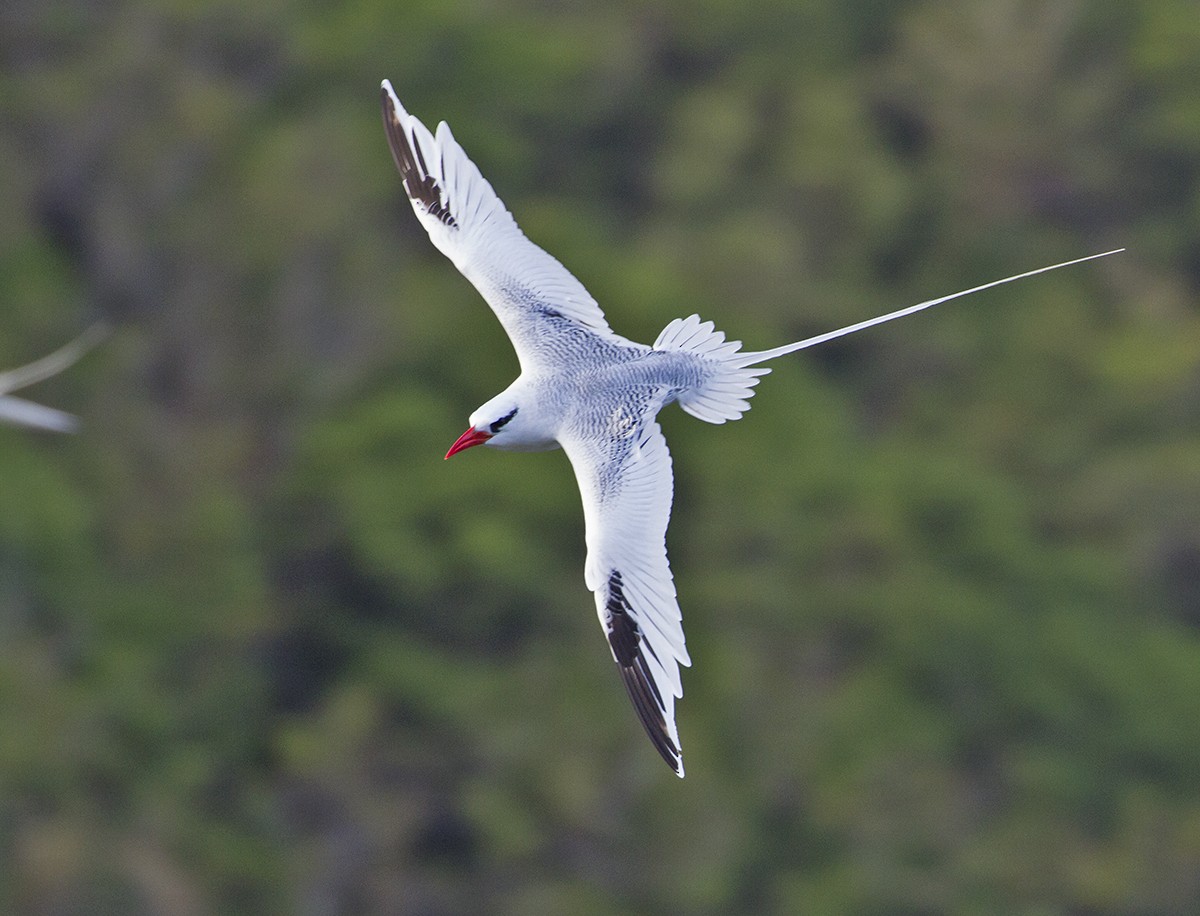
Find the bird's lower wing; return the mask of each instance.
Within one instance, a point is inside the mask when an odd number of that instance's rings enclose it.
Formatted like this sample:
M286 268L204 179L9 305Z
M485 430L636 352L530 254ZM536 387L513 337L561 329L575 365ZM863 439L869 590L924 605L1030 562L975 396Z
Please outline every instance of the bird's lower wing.
M583 499L588 553L584 580L595 595L598 615L631 701L656 750L679 776L683 776L682 756L674 715L674 700L682 696L679 665L690 665L664 542L672 500L672 470L669 452L658 424L650 421L624 435L598 441L566 438L562 444L574 467Z
M560 262L532 242L520 230L513 217L454 138L446 122L439 123L434 135L403 107L387 80L383 81L381 97L384 123L389 146L414 210L433 242L477 288L504 326L522 363L535 362L548 337L562 333L572 324L602 335L612 334L601 309L584 287Z
M0 396L0 421L13 425L58 432L75 432L79 424L78 418L70 414L11 395Z

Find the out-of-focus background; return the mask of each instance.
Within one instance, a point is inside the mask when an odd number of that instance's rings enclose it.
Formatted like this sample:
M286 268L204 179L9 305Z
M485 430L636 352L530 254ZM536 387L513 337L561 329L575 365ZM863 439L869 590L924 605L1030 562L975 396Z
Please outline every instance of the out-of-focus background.
M25 914L794 914L1171 914L1200 908L1200 17L1192 0L1105 3L1082 0L581 2L4 0L0 27L0 368L40 357L101 316L116 329L100 350L27 395L83 417L76 438L0 428L0 911ZM575 483L563 454L442 456L472 410L512 380L517 362L492 315L416 224L386 149L377 102L383 76L427 124L445 118L532 238L556 254L596 295L619 333L650 341L670 318L697 312L754 348L778 344L1015 272L1121 245L1129 252L989 292L778 362L744 421L714 429L669 408L662 419L676 459L677 503L669 540L693 659L678 717L689 777L679 782L652 751L625 697L582 581L583 527Z

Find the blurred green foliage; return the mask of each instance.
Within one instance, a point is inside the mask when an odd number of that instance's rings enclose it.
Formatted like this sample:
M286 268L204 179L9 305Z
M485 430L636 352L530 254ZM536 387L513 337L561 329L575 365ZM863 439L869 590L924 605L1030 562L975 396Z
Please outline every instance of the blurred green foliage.
M1200 20L1185 0L1116 4L1020 0L607 4L443 0L231 3L5 0L0 22L0 365L17 365L52 349L100 313L119 329L105 347L37 392L86 421L72 440L0 427L0 910L27 914L539 913L1176 914L1200 911L1200 151ZM516 374L508 341L471 288L429 245L403 197L379 124L377 86L384 76L427 124L445 118L524 226L590 287L620 333L651 340L669 319L695 311L760 348L1018 271L1124 244L1129 253L984 294L778 363L745 421L715 430L670 410L662 418L676 458L677 498L669 540L694 663L678 713L689 775L681 784L659 762L627 707L582 582L582 520L573 478L562 454L441 456L469 413Z

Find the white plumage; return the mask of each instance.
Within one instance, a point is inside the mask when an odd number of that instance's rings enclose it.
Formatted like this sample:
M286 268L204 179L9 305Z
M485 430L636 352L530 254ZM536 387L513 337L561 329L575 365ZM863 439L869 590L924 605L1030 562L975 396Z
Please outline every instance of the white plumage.
M983 289L1104 255L1067 261L938 298L809 339L761 352L747 352L695 315L670 322L650 347L613 334L597 302L556 259L528 240L443 121L433 135L402 107L388 80L382 83L383 116L389 145L414 210L433 242L476 287L500 320L515 348L522 372L514 383L471 415L469 427L445 456L479 444L522 451L563 447L575 471L583 503L587 550L584 581L595 596L597 612L630 699L657 750L678 775L684 775L673 702L683 694L679 667L690 665L665 544L673 484L671 458L655 416L672 400L693 416L715 425L741 417L760 377L770 371L762 362Z

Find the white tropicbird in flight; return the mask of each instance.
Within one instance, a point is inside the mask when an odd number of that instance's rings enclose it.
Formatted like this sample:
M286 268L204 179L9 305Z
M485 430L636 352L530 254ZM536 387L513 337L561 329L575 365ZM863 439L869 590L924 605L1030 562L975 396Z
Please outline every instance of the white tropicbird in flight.
M47 356L19 368L0 373L0 420L16 425L58 432L74 432L78 426L78 419L73 415L14 396L10 392L29 386L60 373L74 363L108 332L104 322L97 322L72 341Z
M698 419L717 424L740 418L760 377L772 371L760 363L993 286L1122 251L1118 249L1037 269L941 297L801 341L762 351L747 351L695 315L669 322L651 347L614 334L600 308L579 281L552 256L527 239L497 195L442 122L434 134L404 109L387 79L382 84L383 117L389 145L415 213L432 240L478 290L504 326L518 357L522 373L507 389L470 414L470 427L453 443L445 458L476 445L531 451L562 447L573 466L582 497L586 530L585 584L594 593L598 615L628 694L654 746L677 775L684 775L673 702L682 695L679 665L690 665L665 545L672 495L672 465L656 416L672 400Z

